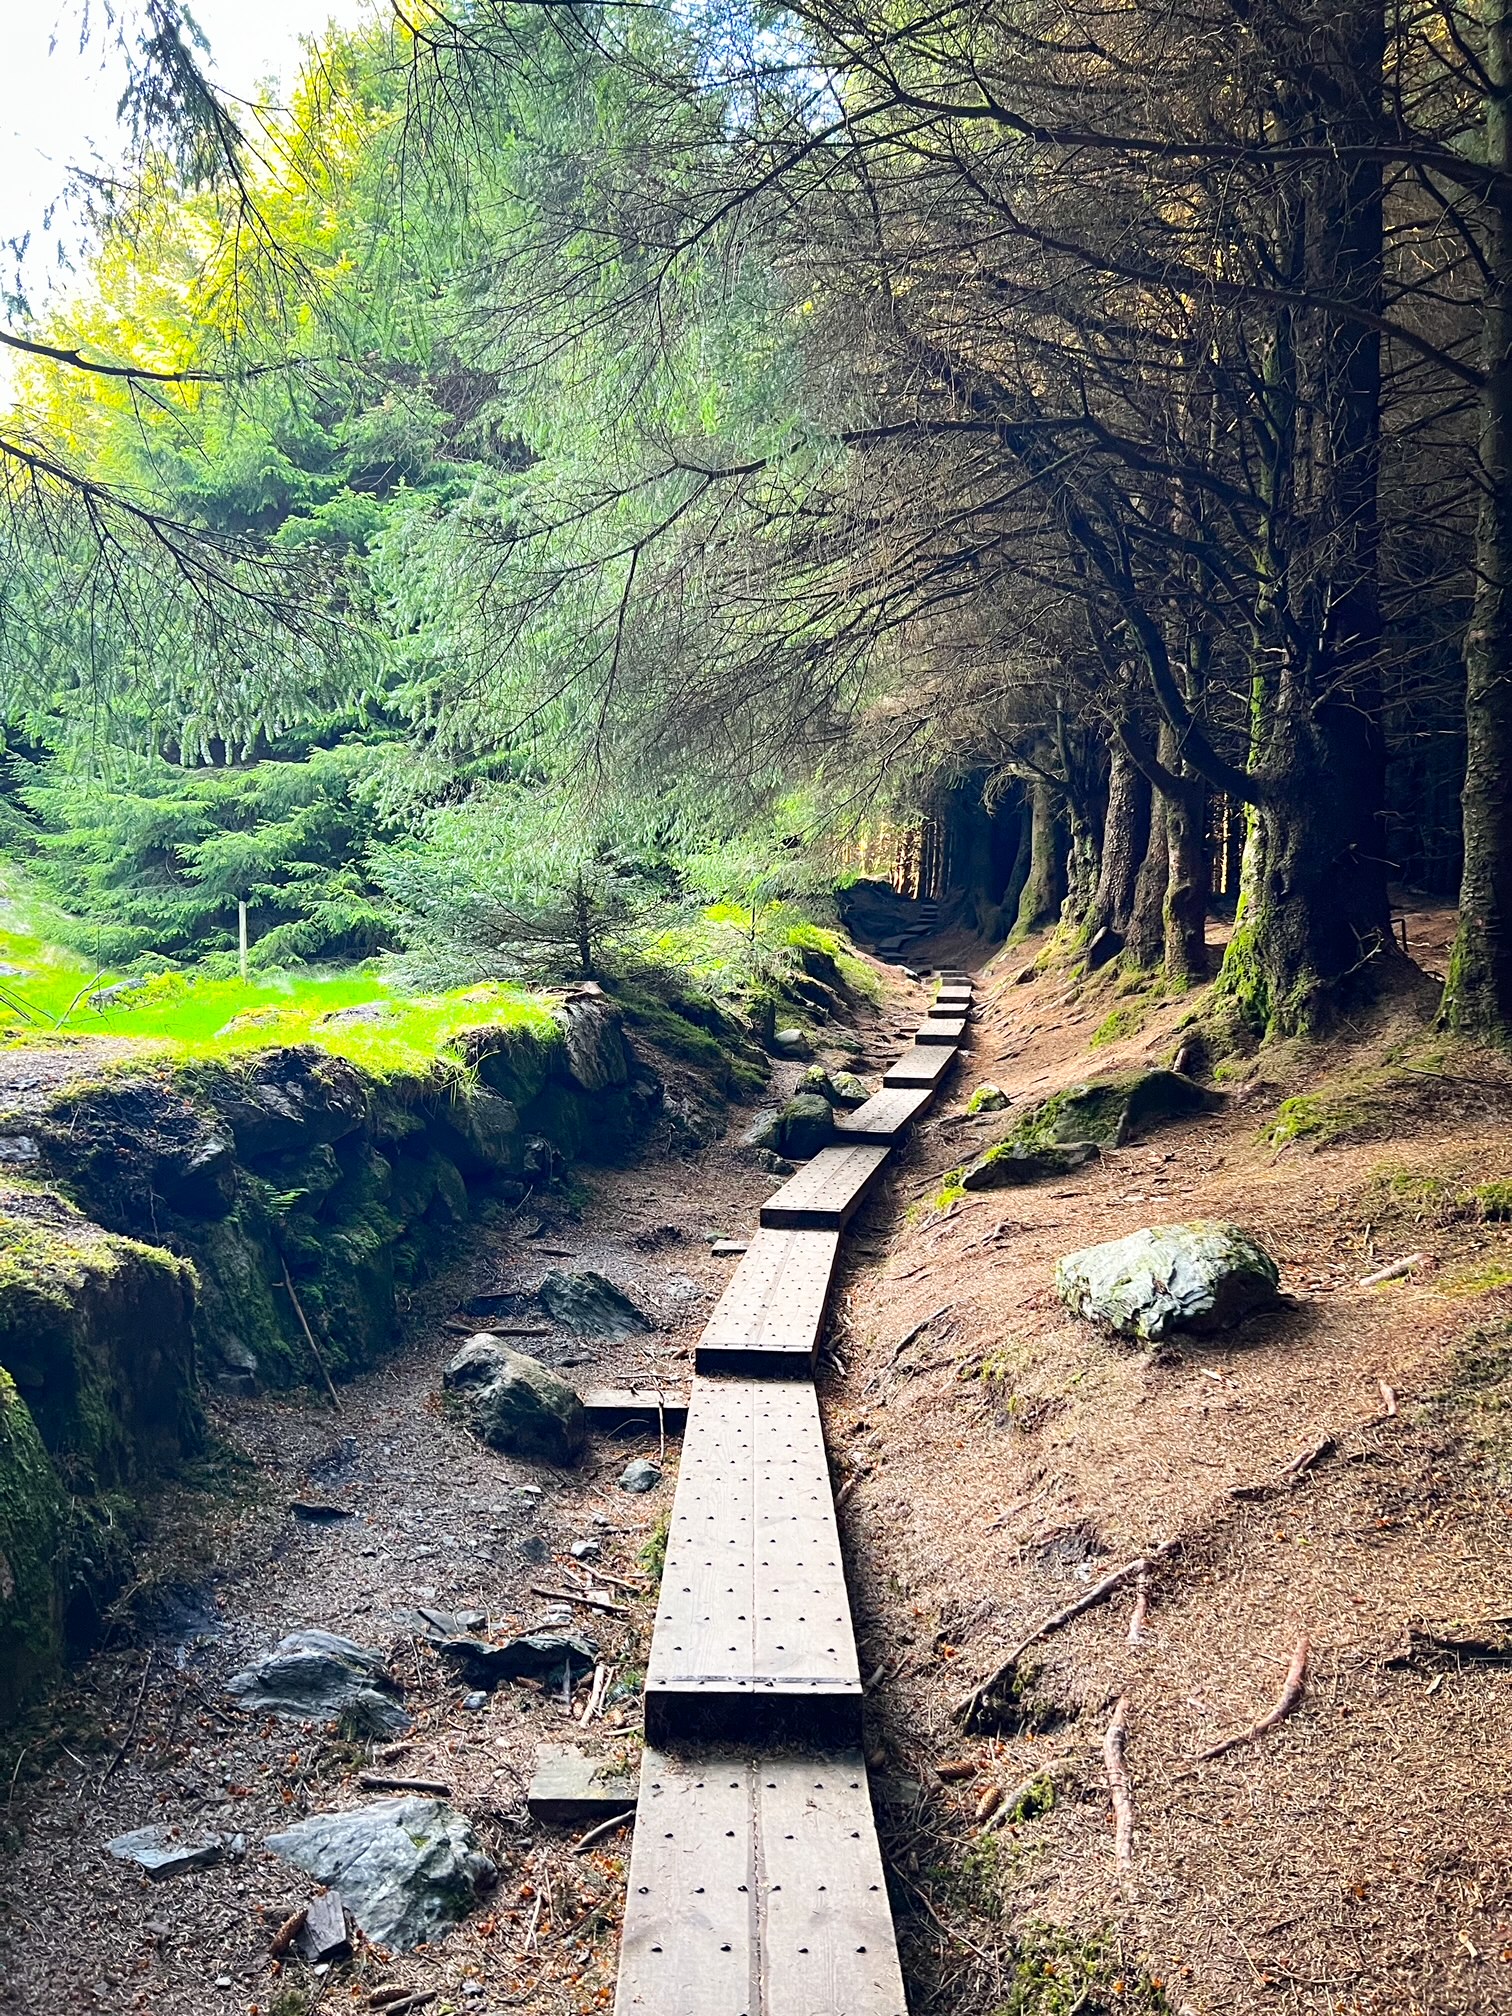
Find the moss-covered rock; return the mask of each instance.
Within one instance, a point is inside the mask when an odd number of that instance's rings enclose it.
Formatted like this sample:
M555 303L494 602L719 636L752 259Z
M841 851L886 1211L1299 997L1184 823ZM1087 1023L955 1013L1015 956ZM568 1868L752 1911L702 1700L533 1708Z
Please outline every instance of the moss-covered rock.
M67 1498L29 1410L10 1375L0 1369L0 1720L9 1717L24 1698L55 1674L62 1654L62 1590L56 1569L67 1518Z
M1090 1141L1048 1144L1036 1147L1009 1140L988 1150L963 1170L959 1178L959 1188L965 1192L1026 1184L1067 1175L1098 1157L1100 1150Z
M1064 1256L1055 1267L1055 1285L1060 1298L1076 1313L1130 1337L1153 1341L1176 1329L1203 1332L1229 1327L1256 1309L1275 1303L1280 1276L1273 1258L1240 1227L1216 1220L1152 1227Z
M1015 1145L1030 1148L1089 1141L1101 1147L1117 1147L1154 1127L1221 1106L1224 1097L1171 1070L1151 1070L1112 1074L1064 1088L1022 1115L1009 1138Z

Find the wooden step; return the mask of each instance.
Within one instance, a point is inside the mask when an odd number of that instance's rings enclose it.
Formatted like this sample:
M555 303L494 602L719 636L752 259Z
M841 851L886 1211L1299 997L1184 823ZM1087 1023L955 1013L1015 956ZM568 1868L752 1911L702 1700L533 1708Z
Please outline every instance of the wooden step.
M680 1434L685 1426L688 1409L687 1388L601 1388L588 1391L581 1398L590 1431L613 1433L627 1427L648 1427L655 1431L662 1424L668 1433ZM661 1403L659 1416L658 1395Z
M937 1087L955 1059L958 1050L952 1045L915 1045L899 1059L884 1075L883 1088L908 1088Z
M880 1142L894 1142L930 1104L935 1096L932 1086L915 1089L884 1089L849 1114L836 1115L836 1133L846 1136Z
M884 1146L867 1143L832 1147L822 1150L760 1208L760 1225L773 1228L804 1228L841 1230L882 1171L889 1152Z
M635 1810L638 1796L638 1781L613 1768L605 1759L590 1757L574 1746L549 1744L538 1747L536 1769L527 1791L527 1809L537 1820L586 1826L615 1814Z
M675 1757L647 1748L642 1763L640 1813L629 1866L614 2016L907 2016L900 1969L864 1763L854 1750L819 1758L729 1751Z
M696 1348L695 1367L700 1372L730 1372L774 1376L811 1377L839 1249L839 1231L804 1229L759 1229L716 1306Z
M672 1512L644 1692L645 1740L654 1746L701 1741L779 1742L796 1736L815 1745L860 1741L862 1693L817 1400L809 1381L696 1376Z
M957 1047L964 1039L967 1025L963 1018L941 1018L927 1017L915 1032L915 1044L937 1045L946 1044Z

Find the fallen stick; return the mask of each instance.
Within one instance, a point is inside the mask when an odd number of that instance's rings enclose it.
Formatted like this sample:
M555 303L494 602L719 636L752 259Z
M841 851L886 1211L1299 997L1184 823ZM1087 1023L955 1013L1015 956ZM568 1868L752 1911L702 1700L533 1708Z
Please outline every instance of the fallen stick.
M342 1407L340 1399L292 1281L287 1260L282 1260L283 1282L311 1352L326 1384L333 1404L334 1411L341 1413Z
M1283 1687L1274 1707L1246 1730L1222 1741L1199 1754L1195 1762L1199 1764L1215 1760L1265 1735L1292 1714L1304 1698L1310 1643L1308 1636L1304 1634L1293 1653Z
M636 1810L632 1807L596 1825L572 1844L570 1851L573 1855L579 1855L629 1821L634 1821Z
M142 1677L126 1732L100 1779L96 1788L97 1796L103 1793L108 1782L124 1759L134 1739L140 1720L143 1706L156 1655L155 1649L149 1649L142 1673Z
M1405 1276L1420 1266L1435 1264L1432 1256L1419 1251L1389 1264L1360 1279L1356 1285L1360 1288L1367 1288L1387 1283Z
M1178 1550L1180 1542L1170 1541L1112 1571L1072 1603L1045 1620L1019 1642L995 1670L955 1707L957 1717L969 1723L989 1698L1010 1678L1020 1658L1039 1639L1052 1635L1086 1611L1100 1604L1132 1578L1148 1573L1153 1566Z
M625 1606L612 1602L609 1598L592 1595L585 1592L531 1585L531 1593L545 1599L572 1603L617 1616L627 1617L631 1614Z
M1128 1696L1120 1695L1112 1720L1105 1734L1102 1747L1106 1773L1115 1816L1115 1859L1121 1875L1132 1867L1134 1833L1134 1811L1132 1793L1126 1766L1126 1745Z
M357 1783L361 1789L377 1791L405 1791L440 1796L450 1796L452 1787L446 1782L416 1777L398 1776L364 1771L358 1775Z
M948 1304L942 1306L912 1326L901 1338L891 1354L889 1361L889 1367L896 1364L904 1352L934 1323L947 1314L953 1306Z

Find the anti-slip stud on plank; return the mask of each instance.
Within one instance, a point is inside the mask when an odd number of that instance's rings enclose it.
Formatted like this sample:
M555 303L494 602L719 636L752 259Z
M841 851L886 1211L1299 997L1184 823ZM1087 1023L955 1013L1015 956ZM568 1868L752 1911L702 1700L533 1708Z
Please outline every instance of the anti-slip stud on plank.
M868 1143L830 1147L822 1150L760 1208L760 1225L772 1228L842 1229L883 1169L889 1153L885 1146Z
M932 1086L915 1089L884 1089L848 1114L836 1115L835 1126L837 1134L851 1138L890 1143L898 1139L907 1128L932 1102L935 1095Z
M797 1377L811 1376L841 1239L837 1231L797 1229L761 1229L725 1289L696 1347L695 1366L699 1372L730 1372Z
M900 1970L864 1765L854 1750L822 1758L727 1751L675 1757L647 1748L642 1765L640 1812L630 1863L614 2016L907 2016Z
M860 1740L862 1693L817 1400L810 1382L699 1376L694 1380L644 1688L645 1740L654 1745L700 1741L848 1743Z
M916 1045L908 1051L883 1075L884 1088L917 1088L938 1086L957 1055L956 1047L949 1045Z
M915 1031L915 1044L959 1046L964 1039L966 1031L966 1022L960 1018L947 1019L927 1018Z
M687 1418L688 1398L686 1389L636 1389L600 1388L583 1394L583 1405L589 1430L609 1434L628 1427L657 1429L660 1424L671 1434L681 1434Z

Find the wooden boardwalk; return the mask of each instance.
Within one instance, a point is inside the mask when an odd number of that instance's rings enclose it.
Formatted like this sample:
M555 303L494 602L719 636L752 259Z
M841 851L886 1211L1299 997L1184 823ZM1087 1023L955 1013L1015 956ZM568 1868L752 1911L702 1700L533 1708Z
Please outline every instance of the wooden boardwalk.
M696 1348L695 1365L699 1372L769 1373L778 1376L811 1376L839 1250L839 1230L763 1228L756 1234L715 1309Z
M699 1340L645 1686L645 1737L615 2005L616 2016L908 2016L861 1744L863 1697L813 1370L844 1227L887 1165L892 1145L929 1104L966 1035L971 988L954 975L910 1050L884 1075L883 1090L836 1123L839 1144L823 1150L761 1207L759 1227ZM604 1417L642 1415L653 1394L600 1395Z

